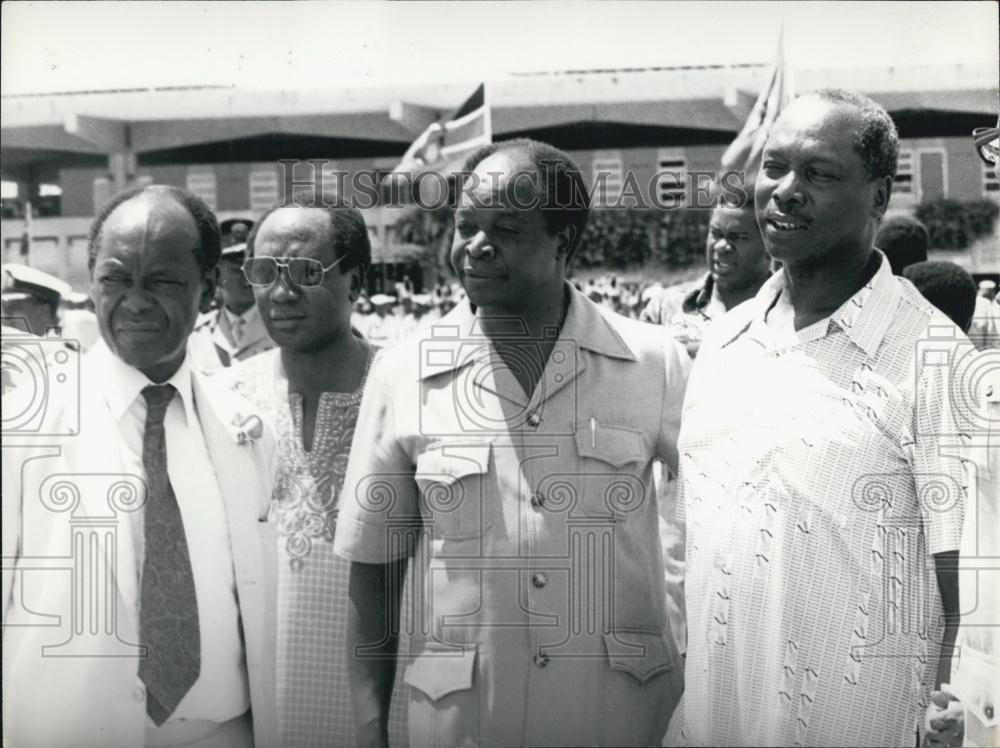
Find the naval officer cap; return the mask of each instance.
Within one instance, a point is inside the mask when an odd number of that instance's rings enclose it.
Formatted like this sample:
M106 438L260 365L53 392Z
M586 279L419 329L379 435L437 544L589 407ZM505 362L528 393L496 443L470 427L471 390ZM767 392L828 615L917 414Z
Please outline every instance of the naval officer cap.
M29 297L57 307L61 299L69 297L72 293L71 287L65 282L46 272L17 263L6 263L0 270L2 277L2 295L4 299L15 300Z

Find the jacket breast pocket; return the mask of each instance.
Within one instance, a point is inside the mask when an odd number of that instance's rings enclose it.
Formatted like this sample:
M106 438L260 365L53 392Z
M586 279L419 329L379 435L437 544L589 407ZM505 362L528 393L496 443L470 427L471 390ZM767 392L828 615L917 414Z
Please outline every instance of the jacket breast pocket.
M593 459L621 470L631 463L642 463L645 455L643 436L640 430L623 426L612 425L595 419L588 421L582 421L577 426L575 435L577 450L581 457Z
M445 651L427 650L418 655L405 672L404 680L411 688L409 707L409 730L412 746L480 746L478 693L474 686L476 681L477 651L474 645L462 649Z
M577 497L576 510L590 516L606 516L619 520L637 511L652 499L641 479L642 471L650 459L641 430L613 425L595 419L580 422L576 428L575 441L580 465L574 480L580 493Z
M666 635L658 631L616 629L602 635L608 656L611 669L626 672L640 683L645 683L660 674L675 669L675 649Z
M420 491L422 508L436 538L448 540L462 540L482 537L491 523L488 503L485 496L488 486L492 447L490 443L465 443L457 444L437 443L417 457L415 478Z

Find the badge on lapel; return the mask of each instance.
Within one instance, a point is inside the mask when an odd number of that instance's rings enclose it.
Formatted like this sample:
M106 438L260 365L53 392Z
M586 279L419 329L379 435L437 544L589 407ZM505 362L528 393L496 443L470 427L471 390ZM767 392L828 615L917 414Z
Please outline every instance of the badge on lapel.
M263 423L259 416L253 415L246 417L238 413L231 423L236 428L235 437L238 444L247 444L251 445L263 435Z

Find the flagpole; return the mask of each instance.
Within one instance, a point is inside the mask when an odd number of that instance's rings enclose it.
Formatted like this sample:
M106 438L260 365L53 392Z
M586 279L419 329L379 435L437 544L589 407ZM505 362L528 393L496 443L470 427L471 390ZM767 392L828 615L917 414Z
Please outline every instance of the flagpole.
M30 266L31 264L31 254L33 242L33 221L34 217L33 212L34 211L32 201L28 198L25 203L25 223L23 239L23 244L21 250L23 257L24 264Z
M492 111L488 84L484 81L483 86L484 116L484 132L489 142L493 142L492 123Z

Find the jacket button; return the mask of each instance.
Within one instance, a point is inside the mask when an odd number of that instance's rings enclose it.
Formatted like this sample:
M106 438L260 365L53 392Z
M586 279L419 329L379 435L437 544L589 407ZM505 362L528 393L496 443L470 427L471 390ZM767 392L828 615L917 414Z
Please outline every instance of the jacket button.
M146 695L146 691L144 687L141 686L137 686L132 689L132 693L133 697L136 702L144 702Z
M536 492L531 495L530 502L532 507L536 509L541 509L543 506L545 501L545 497L543 494Z
M540 424L542 419L537 412L533 412L529 414L527 420L528 424L533 428L537 428Z
M549 658L541 649L534 655L534 664L539 667L544 667L548 664Z
M537 572L533 574L531 581L534 587L539 588L546 586L548 580L546 575L542 572Z

